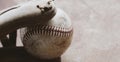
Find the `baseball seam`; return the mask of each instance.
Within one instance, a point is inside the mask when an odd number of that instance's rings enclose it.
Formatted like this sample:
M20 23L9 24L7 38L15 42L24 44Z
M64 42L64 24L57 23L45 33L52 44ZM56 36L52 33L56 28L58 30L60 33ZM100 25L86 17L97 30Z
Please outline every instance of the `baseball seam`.
M37 35L35 34L40 35L46 35L51 36L64 37L68 37L72 36L73 32L73 28L72 27L68 28L58 27L54 26L42 25L34 25L33 27L29 28L27 32L25 33L24 38L25 39L27 40L27 38L28 40L31 35Z

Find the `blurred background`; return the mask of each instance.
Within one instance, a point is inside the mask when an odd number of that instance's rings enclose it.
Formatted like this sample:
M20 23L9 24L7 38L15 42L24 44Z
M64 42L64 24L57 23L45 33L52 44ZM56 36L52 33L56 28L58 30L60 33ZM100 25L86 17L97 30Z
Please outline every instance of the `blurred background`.
M70 47L62 56L62 62L120 62L120 28L120 1L118 0L55 0L56 4L56 6L64 10L70 17L73 23L74 30L74 34L72 43ZM17 4L16 1L12 0L0 0L0 10ZM18 36L18 40L17 44L18 46L22 45L20 41L20 39Z

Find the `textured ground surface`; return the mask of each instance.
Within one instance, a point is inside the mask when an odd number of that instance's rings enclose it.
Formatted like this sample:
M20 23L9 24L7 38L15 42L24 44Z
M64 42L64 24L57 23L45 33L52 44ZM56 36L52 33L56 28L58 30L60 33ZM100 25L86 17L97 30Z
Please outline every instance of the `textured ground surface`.
M61 8L68 13L68 14L71 18L73 23L74 29L74 34L73 41L70 47L62 57L62 62L120 62L120 28L119 30L120 24L120 1L118 0L56 0L56 5ZM9 6L13 4L12 0L0 0L0 9L2 9ZM19 45L20 45L19 41L18 44Z

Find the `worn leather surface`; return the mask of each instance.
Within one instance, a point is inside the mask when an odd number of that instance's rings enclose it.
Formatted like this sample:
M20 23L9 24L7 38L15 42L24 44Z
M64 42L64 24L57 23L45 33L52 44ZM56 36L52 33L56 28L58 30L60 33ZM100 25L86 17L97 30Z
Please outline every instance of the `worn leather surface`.
M118 0L56 0L56 5L61 8L66 12L67 12L70 17L72 20L74 28L74 34L73 41L70 47L66 52L66 53L62 55L62 57L61 62L120 62L120 58L119 60L120 54L120 28L119 30L120 22L120 1ZM0 5L0 7L1 9L9 6L10 5L14 5L9 3L13 3L12 0L8 1L10 0L0 0ZM19 43L18 41L18 45L21 45L20 41ZM1 3L2 3L2 5L1 7ZM2 2L1 1L5 1L3 2ZM19 37L18 40L19 42ZM6 4L3 4L4 3Z

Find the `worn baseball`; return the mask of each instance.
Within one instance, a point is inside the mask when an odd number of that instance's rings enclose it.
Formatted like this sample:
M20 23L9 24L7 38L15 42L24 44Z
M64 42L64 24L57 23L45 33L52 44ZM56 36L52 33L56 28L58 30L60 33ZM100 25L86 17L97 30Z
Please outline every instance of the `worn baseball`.
M31 54L39 58L44 59L51 59L59 57L64 53L71 43L73 32L72 24L70 19L65 12L60 9L57 9L56 15L50 20L45 23L46 24L41 24L39 23L26 28L21 29L21 31L22 41L26 50Z

